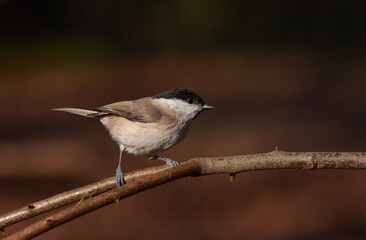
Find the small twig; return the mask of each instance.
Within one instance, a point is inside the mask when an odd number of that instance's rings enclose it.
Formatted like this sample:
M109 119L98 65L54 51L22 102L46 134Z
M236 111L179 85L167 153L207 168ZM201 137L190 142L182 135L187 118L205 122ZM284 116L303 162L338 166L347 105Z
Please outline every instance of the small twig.
M230 174L230 176L229 181L232 182L235 180L235 174Z
M7 236L8 234L4 229L0 229L0 232L4 235L2 236Z

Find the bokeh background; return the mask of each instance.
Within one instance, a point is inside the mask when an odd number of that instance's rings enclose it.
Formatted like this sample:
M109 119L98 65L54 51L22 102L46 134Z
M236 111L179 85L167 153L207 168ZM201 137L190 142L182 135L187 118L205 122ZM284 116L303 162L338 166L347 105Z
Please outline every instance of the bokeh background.
M183 161L196 157L203 157L259 153L273 151L276 146L285 151L366 151L366 46L366 1L226 1L222 0L168 1L105 1L67 0L62 1L0 0L0 213L4 213L40 199L114 175L119 152L99 121L49 110L55 107L79 107L92 108L116 101L133 99L152 95L178 87L193 89L217 109L202 114L195 120L190 133L182 143L160 155ZM234 183L229 183L229 176L221 175L182 179L133 196L121 202L118 207L112 205L96 211L39 236L37 239L311 239L366 239L366 171L326 170L316 171L278 170L238 174ZM123 170L130 171L162 163L124 154ZM9 235L46 215L6 228Z

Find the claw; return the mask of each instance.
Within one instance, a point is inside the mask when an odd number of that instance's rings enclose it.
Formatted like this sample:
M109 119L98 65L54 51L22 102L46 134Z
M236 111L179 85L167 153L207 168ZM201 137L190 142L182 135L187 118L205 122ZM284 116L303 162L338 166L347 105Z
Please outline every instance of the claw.
M159 156L158 160L162 160L166 162L166 164L167 164L174 167L179 165L180 163L169 158L160 158Z
M116 171L116 183L117 187L119 187L123 185L124 183L125 185L124 176L124 175L120 168L117 168Z
M177 161L175 161L171 159L166 159L166 163L169 165L174 167L179 165L180 163Z
M164 158L154 155L156 156L153 156L149 157L149 160L161 160L165 162L167 164L174 167L180 165L180 163L169 158Z

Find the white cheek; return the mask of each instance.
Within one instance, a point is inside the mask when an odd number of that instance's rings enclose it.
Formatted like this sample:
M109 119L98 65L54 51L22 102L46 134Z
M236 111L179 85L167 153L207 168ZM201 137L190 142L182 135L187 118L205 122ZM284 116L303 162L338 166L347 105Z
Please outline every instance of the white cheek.
M197 112L200 109L197 106L197 105L190 104L182 101L174 101L174 99L171 103L171 107L177 112L183 115L185 115Z
M190 104L182 100L172 99L159 99L159 101L166 103L172 109L181 115L182 117L187 119L194 118L199 111L200 111L202 107L199 105L194 104Z

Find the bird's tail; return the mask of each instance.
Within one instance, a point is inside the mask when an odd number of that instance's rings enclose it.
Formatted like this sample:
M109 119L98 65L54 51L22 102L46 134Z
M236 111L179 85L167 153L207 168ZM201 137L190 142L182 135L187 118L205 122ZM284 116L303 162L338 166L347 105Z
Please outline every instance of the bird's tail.
M99 111L95 110L91 110L75 108L55 108L51 110L60 111L61 111L70 113L87 117L92 117L90 118L98 117L106 115L106 113Z

